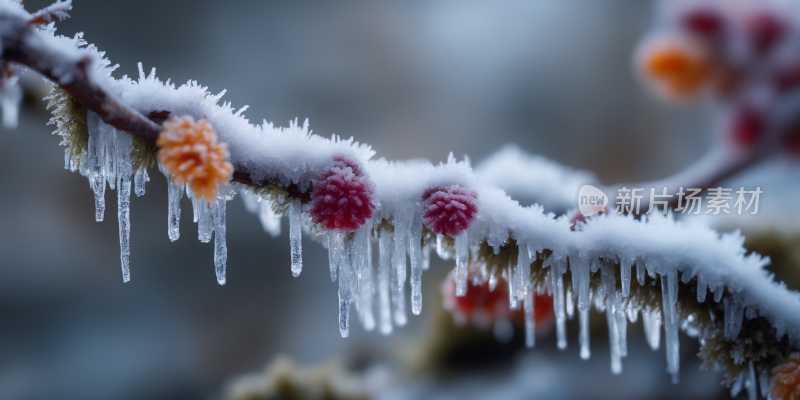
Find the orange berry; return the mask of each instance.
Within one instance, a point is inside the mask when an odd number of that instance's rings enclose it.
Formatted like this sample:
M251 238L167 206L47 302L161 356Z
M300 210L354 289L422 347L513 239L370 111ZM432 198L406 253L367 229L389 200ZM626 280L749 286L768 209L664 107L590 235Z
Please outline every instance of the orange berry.
M800 400L800 353L792 353L784 363L774 368L772 372L773 378L770 394L772 399L779 400Z
M640 67L645 77L656 85L665 96L671 99L686 99L697 95L703 85L710 80L712 73L712 64L703 52L687 44L676 41L652 43L645 48Z
M173 178L175 182L188 185L195 195L207 201L215 200L219 185L228 181L232 175L233 167L227 160L228 153L226 144L217 142L217 134L206 120L195 121L191 116L185 116L181 118L172 117L162 125L163 130L156 143L159 148L159 161Z

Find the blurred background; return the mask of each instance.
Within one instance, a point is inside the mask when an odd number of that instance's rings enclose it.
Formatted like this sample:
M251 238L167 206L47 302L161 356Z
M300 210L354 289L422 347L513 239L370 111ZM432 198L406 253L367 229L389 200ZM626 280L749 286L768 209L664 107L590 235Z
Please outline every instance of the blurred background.
M680 385L670 385L664 352L649 351L638 322L629 328L629 356L623 360L623 375L611 375L604 317L595 313L591 361L580 361L577 350L577 325L569 324L569 349L556 351L554 332L542 330L535 350L524 350L520 330L508 344L496 343L491 334L470 328L486 351L446 358L431 338L438 330L459 336L448 313L443 315L438 287L453 264L434 257L424 279L424 311L387 337L353 324L350 337L342 340L337 329L337 285L329 281L326 250L309 239L304 244L304 270L298 279L290 276L287 220L281 237L271 238L237 198L228 204L228 282L219 287L214 277L212 245L198 243L189 201L183 198L180 241L168 242L165 177L151 169L146 196L132 199L131 282L123 285L120 270L115 191L107 192L106 222L94 223L93 196L86 179L63 169L63 153L41 98L47 93L29 89L18 130L3 130L0 145L0 369L0 399L221 399L236 376L260 370L281 354L307 367L331 361L362 378L385 398L531 398L684 399L728 398L718 373L699 369L696 341L682 336ZM309 117L313 132L327 137L333 133L371 144L379 157L390 159L426 158L437 164L450 153L479 162L508 143L573 167L591 170L605 183L657 179L677 172L708 150L713 143L707 109L666 107L646 92L632 71L632 51L653 22L654 2L638 0L432 1L265 2L261 1L75 0L72 18L57 25L59 33L70 36L80 31L121 68L114 75L137 75L137 61L179 84L192 78L238 107L250 105L246 114L254 124L264 119L285 127L291 119ZM50 4L48 0L27 0L26 7L30 12Z

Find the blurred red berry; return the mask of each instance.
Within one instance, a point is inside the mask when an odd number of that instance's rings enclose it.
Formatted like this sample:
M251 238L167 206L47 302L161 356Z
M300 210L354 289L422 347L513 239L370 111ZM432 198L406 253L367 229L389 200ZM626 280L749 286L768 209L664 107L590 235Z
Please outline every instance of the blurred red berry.
M758 55L765 55L776 46L785 35L786 31L786 27L781 19L772 13L763 10L754 12L746 17L745 24L748 33L753 46Z
M800 63L797 63L781 69L776 73L773 81L776 89L780 92L785 93L800 87Z
M469 227L473 221L478 210L477 203L477 193L470 189L456 185L451 185L444 188L439 187L429 188L423 195L424 204L423 219L426 225L435 233L455 237Z
M442 285L442 290L445 308L468 321L481 322L474 319L487 318L492 321L504 319L509 319L519 324L524 324L524 314L521 306L514 310L509 310L509 297L507 284L500 279L492 292L488 280L474 285L474 278L482 273L479 267L473 265L468 268L469 274L467 292L465 296L456 297L456 284L453 278L452 271L446 278ZM551 296L546 294L535 294L534 307L535 319L538 331L548 330L551 326L553 321L553 301Z
M762 111L751 105L743 105L735 113L730 129L731 140L735 145L742 146L752 146L762 139L766 132L766 124L765 117Z
M311 194L312 206L310 213L314 221L328 229L344 232L352 232L364 224L372 215L375 208L373 201L375 195L372 182L364 175L359 165L344 159L338 158L313 182L313 190Z
M800 158L800 122L795 122L786 132L784 139L784 146L788 154L794 158Z
M719 11L708 7L690 9L683 14L680 22L684 29L695 35L710 39L715 39L722 35L724 27L724 19Z

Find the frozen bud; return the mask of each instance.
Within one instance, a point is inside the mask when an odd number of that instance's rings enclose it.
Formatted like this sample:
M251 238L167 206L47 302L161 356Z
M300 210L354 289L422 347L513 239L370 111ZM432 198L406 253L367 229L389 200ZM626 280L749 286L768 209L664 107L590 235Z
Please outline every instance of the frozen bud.
M427 189L422 197L424 204L423 219L426 224L434 233L456 237L471 225L478 211L477 205L478 201L476 192L470 189L456 185L451 185L446 187L436 187Z
M374 200L375 196L374 185L364 173L358 164L341 158L336 158L331 165L314 182L311 197L313 203L310 213L314 221L328 229L349 233L362 226L372 215L375 208Z
M791 400L800 399L800 353L793 353L780 365L774 368L772 372L773 378L770 393L770 398L776 400Z
M228 153L226 144L218 143L217 134L206 120L195 121L191 116L185 116L181 118L173 117L163 124L163 129L156 143L159 148L159 161L165 168L175 182L182 184L187 184L195 195L207 201L211 201L216 198L219 184L229 181L233 170L232 165L227 161Z

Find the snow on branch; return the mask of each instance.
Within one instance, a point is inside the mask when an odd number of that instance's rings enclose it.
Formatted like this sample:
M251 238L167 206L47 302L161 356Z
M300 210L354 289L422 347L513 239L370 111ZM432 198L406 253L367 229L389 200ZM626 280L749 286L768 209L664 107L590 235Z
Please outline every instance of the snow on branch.
M246 106L238 110L194 81L178 86L140 68L138 79L111 77L114 68L101 52L81 39L56 36L53 24L39 28L31 21L61 19L72 5L67 1L31 15L10 0L0 0L0 34L3 63L29 67L58 84L49 97L58 133L67 145L65 167L86 176L95 194L96 220L103 221L106 182L117 194L123 281L130 280L130 194L144 195L149 168L160 159L159 168L167 176L169 188L169 239L179 239L180 201L185 191L191 199L200 242L214 241L214 265L219 284L226 284L226 202L240 191L248 210L258 214L267 232L278 235L283 213L289 218L293 276L302 273L302 230L328 245L331 278L339 284L339 327L342 337L349 336L351 303L355 303L358 318L367 331L377 327L384 335L407 322L405 283L410 282L412 315L422 312L421 278L433 249L444 259L455 258L456 295L466 295L470 269L478 268L486 280L506 280L511 308L524 307L530 347L534 345L534 292L553 294L559 348L567 347L565 322L577 306L580 322L581 357L590 357L588 323L590 304L606 312L612 356L611 370L619 374L627 351L626 326L641 314L649 343L657 349L662 322L665 330L668 370L676 381L679 368L678 330L702 338L705 361L728 371L728 384L741 389L743 381L754 399L757 378L762 391L768 389L771 370L800 346L800 295L773 280L763 267L770 261L756 254L746 254L740 234L721 235L706 228L684 226L669 216L656 215L636 221L632 216L601 215L576 225L566 216L547 215L540 205L522 206L493 184L501 182L503 168L514 174L523 168L547 169L546 163L519 165L509 162L475 176L468 160L458 161L451 154L446 163L374 161L371 147L334 136L327 140L309 131L308 121L281 129L268 122L253 126L243 115ZM720 169L705 180L713 182L750 164L762 150L742 152L742 157L721 157ZM379 253L377 269L372 264L372 249L376 241ZM751 350L754 334L766 351ZM212 183L213 187L191 184L192 178Z

